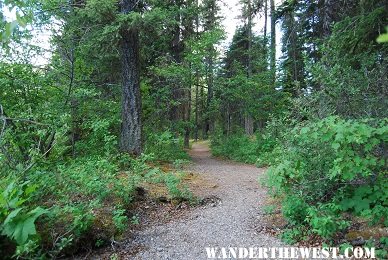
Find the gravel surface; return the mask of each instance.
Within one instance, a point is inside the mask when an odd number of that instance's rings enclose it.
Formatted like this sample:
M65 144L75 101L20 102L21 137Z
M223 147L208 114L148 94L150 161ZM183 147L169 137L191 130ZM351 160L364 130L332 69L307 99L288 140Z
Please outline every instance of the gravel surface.
M265 234L255 233L255 223L260 222L260 216L262 215L266 191L258 185L257 179L264 171L253 166L235 163L212 158L207 145L202 143L194 144L190 154L194 162L187 170L199 174L214 185L212 189L199 189L192 192L201 197L208 197L210 202L203 206L195 208L182 218L162 225L150 226L136 235L134 240L126 246L130 250L135 247L143 248L131 259L151 259L192 260L207 259L205 247L266 247L283 245L278 239Z

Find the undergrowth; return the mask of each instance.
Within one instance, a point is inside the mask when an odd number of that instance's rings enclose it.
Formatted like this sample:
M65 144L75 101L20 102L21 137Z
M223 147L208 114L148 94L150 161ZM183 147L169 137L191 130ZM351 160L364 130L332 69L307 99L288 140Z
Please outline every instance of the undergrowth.
M380 121L372 120L345 120L335 117L330 117L324 120L298 125L286 134L281 145L283 152L275 161L269 169L265 183L270 189L272 195L283 198L282 212L289 225L289 229L285 235L288 241L297 240L302 235L316 234L328 241L339 233L347 231L356 216L368 221L372 225L388 227L388 181L387 176L385 147L388 136L388 128L385 120ZM373 241L377 246L384 247L382 241Z
M236 134L228 136L224 136L220 134L215 134L211 141L211 151L213 155L237 161L251 164L255 164L259 166L267 166L270 162L271 154L276 144L276 140L268 134L264 133L257 133L256 135L249 137L243 134Z
M188 159L185 151L178 149L180 140L173 140L169 134L162 134L157 142L153 143L149 140L147 151L160 151L157 156L150 152L137 158L115 152L113 145L108 140L107 147L100 149L101 153L75 158L67 158L38 161L26 174L20 174L20 170L3 167L1 171L0 186L0 250L3 254L2 258L55 258L75 253L84 248L100 247L112 241L124 238L126 230L132 226L139 224L139 219L131 215L138 187L145 183L161 183L166 186L171 200L178 201L191 201L195 199L188 188L182 184L182 174L173 171L167 173L158 166L157 161L169 161L178 168ZM163 150L163 147L174 147L174 154L169 154L172 149Z
M248 163L254 163L258 166L269 165L266 177L260 181L269 189L271 195L279 198L282 202L282 213L288 224L282 235L283 239L288 243L293 243L317 236L327 243L331 244L336 243L335 237L343 237L352 227L358 217L373 226L388 227L388 178L386 167L386 144L388 137L387 120L366 119L362 120L345 120L338 117L328 117L327 119L291 124L285 129L285 123L280 121L274 121L269 124L266 129L252 137L242 135L232 135L228 137L215 136L212 142L212 151L214 155ZM387 253L386 237L366 239L366 243L370 243L378 248L378 253L381 257ZM275 128L284 129L279 132Z

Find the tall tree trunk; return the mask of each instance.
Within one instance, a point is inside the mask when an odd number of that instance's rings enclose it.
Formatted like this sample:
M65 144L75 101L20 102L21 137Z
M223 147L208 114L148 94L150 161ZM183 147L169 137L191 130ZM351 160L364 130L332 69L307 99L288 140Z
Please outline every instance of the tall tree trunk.
M183 117L185 127L184 131L184 146L187 150L189 148L189 144L191 132L191 108L192 104L191 100L192 96L193 77L192 73L193 69L193 65L192 61L188 60L185 62L188 70L188 82L184 82L187 86L184 90L184 96L185 98L183 102L184 104L184 119ZM183 36L183 40L186 41L197 37L198 33L198 14L196 15L194 11L193 13L189 13L184 16L182 22L184 27ZM195 0L185 0L185 7L188 11L192 8L197 11L198 5L198 0L194 1ZM188 45L184 46L187 48L187 52L191 53L192 51L189 43Z
M211 134L214 130L214 123L213 112L211 108L211 104L213 100L214 92L214 60L216 51L213 45L212 45L207 48L208 53L206 58L207 70L206 76L208 89L207 94L206 113L207 111L206 124L206 131ZM204 31L213 31L216 27L216 20L217 4L215 0L208 0L205 4L206 8L208 8L207 13L205 20Z
M208 59L208 67L207 84L208 88L207 97L207 111L208 115L207 120L207 129L210 133L211 134L213 132L214 128L214 120L212 114L211 108L211 104L213 99L214 87L214 62L213 60L214 50L212 46L210 52Z
M272 74L272 81L273 87L275 87L276 71L276 25L275 8L275 4L274 0L270 0L271 18L271 48L270 63L270 67Z
M247 135L253 135L254 131L254 124L252 116L249 114L247 115L246 115L244 119L245 127L245 131Z
M204 112L206 108L206 98L204 88L204 86L201 86L200 90L200 94L201 102L200 100L201 106L201 110L200 108L201 114L202 122L202 139L205 140L208 138L208 134L207 136L208 130L208 126L207 121L204 115Z
M195 75L195 122L194 137L195 141L198 141L199 123L199 93L200 75L199 68L197 67L196 66ZM195 27L196 39L199 39L199 11L198 11L197 10L195 22ZM199 9L199 0L196 0L196 7Z
M139 44L139 33L137 29L133 28L124 28L121 32L121 49L122 71L122 118L120 144L121 151L129 153L136 156L140 154L142 150L142 133L141 110L140 79ZM137 0L121 0L121 13L126 14L133 12L138 2Z
M199 131L199 105L199 81L200 77L198 69L197 69L196 73L195 94L195 128L194 137L195 141L198 141L199 137L198 135Z
M77 99L75 98L73 98L70 102L70 107L71 127L71 152L73 157L76 157L76 143L79 139L80 137L80 126L79 128L80 123L77 116L79 113L79 103Z
M268 0L264 0L264 43L267 44L267 34L268 18Z
M250 79L252 76L252 9L251 2L252 1L248 0L248 18L247 16L248 22L248 59L247 64L248 62L248 78Z
M172 88L171 99L179 104L172 105L170 113L170 119L172 123L172 131L176 137L178 136L181 129L178 129L178 123L180 120L184 120L184 104L185 100L183 100L185 95L184 87L182 86L182 82L180 78L176 78L172 83ZM182 28L181 30L182 22L182 16L180 10L175 15L175 20L176 24L173 29L172 39L170 48L173 59L176 65L182 65L182 53L184 48L182 40ZM178 10L182 9L183 1L181 0L175 0L171 2L173 2Z
M319 8L320 6L319 17L321 26L321 30L319 33L322 38L330 36L331 32L330 27L333 20L332 17L333 17L333 13L332 12L336 9L334 8L333 8L335 1L331 0L320 0L318 3Z
M175 29L171 48L172 54L173 57L176 64L180 64L181 62L180 40L181 34L179 25L177 25ZM172 88L172 100L180 102L182 97L181 91L181 87L177 80L174 80ZM171 120L175 126L177 121L179 121L181 117L180 114L181 105L174 105L172 107L171 116ZM173 132L176 132L176 129L173 129Z
M248 72L247 73L248 81L250 81L252 77L252 26L252 9L251 0L248 0L248 28L248 55L247 68ZM247 135L252 135L253 133L253 119L251 113L250 115L250 111L246 111L245 118L244 122L245 121L244 127L245 125L245 131ZM250 85L249 83L248 86Z
M227 108L227 136L230 136L231 135L231 131L232 119L230 105L228 101Z
M186 92L185 95L186 97L184 103L185 103L184 108L184 118L185 124L184 143L184 148L188 149L189 148L190 136L191 129L190 128L191 108L191 93L192 83L191 70L191 66L189 66L190 68L189 74L190 72L189 79L189 85L185 92Z

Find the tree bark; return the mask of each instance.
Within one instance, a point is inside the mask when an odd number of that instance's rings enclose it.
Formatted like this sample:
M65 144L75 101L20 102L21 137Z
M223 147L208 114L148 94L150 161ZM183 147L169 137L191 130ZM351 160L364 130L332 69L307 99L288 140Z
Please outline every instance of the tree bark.
M211 104L213 100L214 92L214 65L215 53L216 51L213 45L208 48L207 52L208 52L206 59L207 69L207 76L206 74L208 91L207 92L207 100L206 107L207 105L206 131L212 134L215 126L213 112L211 108ZM209 0L206 4L208 15L206 16L205 23L204 27L205 31L213 31L216 27L216 20L217 4L215 0ZM208 135L208 133L205 134Z
M248 114L248 115L245 116L245 129L246 135L253 135L254 131L254 124L252 116Z
M274 0L271 0L270 4L271 14L271 46L270 67L272 74L272 81L273 87L275 87L276 69L276 25L275 8L275 4Z
M267 44L267 33L268 17L268 0L264 0L264 43Z
M190 81L188 89L186 91L186 97L184 111L185 130L184 139L184 148L189 149L190 137L191 128L190 128L191 108L191 92L192 84L191 75L190 77Z
M196 67L195 78L196 78L195 83L195 124L194 137L195 141L198 141L199 135L198 137L199 131L199 126L200 128L199 121L199 94L200 74L199 69L200 68ZM199 12L197 12L195 19L195 30L196 38L198 41L199 37L199 29L200 25L199 20ZM199 0L196 0L195 4L199 11Z
M208 115L207 120L207 129L210 133L211 135L214 130L214 120L212 115L211 106L211 104L213 99L214 79L214 65L213 56L214 50L212 46L208 59L208 67L207 84L208 88L207 99L207 111Z
M196 74L196 78L195 95L195 128L194 137L195 141L198 141L199 135L198 137L199 129L199 73L197 69Z
M200 95L201 99L200 104L201 102L201 107L200 112L201 110L201 116L199 116L203 119L201 120L202 126L202 139L205 140L208 138L208 134L207 136L208 130L208 126L207 121L204 115L205 112L203 111L206 111L206 97L204 92L204 86L201 86L200 91Z
M140 154L142 150L142 133L141 110L140 79L139 43L139 31L135 28L123 28L121 32L121 49L122 71L122 118L120 144L121 151L129 153L136 156ZM121 11L124 15L134 11L135 8L138 1L134 0L121 0Z
M247 16L248 23L247 27L248 33L248 78L251 78L252 76L252 52L251 54L252 48L252 9L251 2L252 1L248 0L248 18Z
M252 77L252 26L252 7L251 2L252 1L248 0L248 23L247 27L248 31L248 65L247 63L248 69L247 67L248 72L247 73L248 81L250 81ZM246 111L245 118L245 131L247 135L252 135L253 133L253 120L252 116L249 111Z

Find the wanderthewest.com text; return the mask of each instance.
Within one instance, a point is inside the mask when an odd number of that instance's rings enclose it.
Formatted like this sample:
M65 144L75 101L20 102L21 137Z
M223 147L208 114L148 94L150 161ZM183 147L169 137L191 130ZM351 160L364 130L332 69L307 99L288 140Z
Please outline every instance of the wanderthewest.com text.
M342 251L338 248L335 247L331 248L321 248L315 247L311 248L303 247L235 247L206 247L205 249L208 259L346 259L352 257L355 259L367 258L368 259L375 259L375 248L364 248L358 247L354 248L350 247Z

